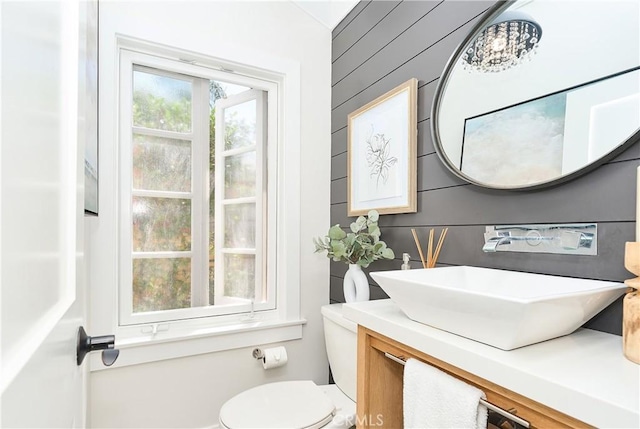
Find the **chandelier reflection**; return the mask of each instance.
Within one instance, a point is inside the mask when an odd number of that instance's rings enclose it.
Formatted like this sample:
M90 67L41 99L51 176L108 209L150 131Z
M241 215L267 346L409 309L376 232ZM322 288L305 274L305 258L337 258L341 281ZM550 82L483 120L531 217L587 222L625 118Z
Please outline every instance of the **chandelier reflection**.
M542 35L542 30L539 24L532 19L528 14L518 11L506 11L493 21L490 25L480 32L476 38L470 43L462 57L464 67L468 70L486 73L503 71L518 65L530 59L535 53Z

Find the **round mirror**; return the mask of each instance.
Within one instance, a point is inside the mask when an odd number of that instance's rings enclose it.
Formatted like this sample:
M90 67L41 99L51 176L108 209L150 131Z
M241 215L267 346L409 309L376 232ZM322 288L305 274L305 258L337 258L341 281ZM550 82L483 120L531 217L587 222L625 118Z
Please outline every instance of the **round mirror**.
M490 9L449 60L436 90L431 118L431 127L437 153L448 168L464 180L483 187L514 190L539 188L575 178L612 158L640 139L640 1L604 0L586 2L535 0L517 0L498 4Z

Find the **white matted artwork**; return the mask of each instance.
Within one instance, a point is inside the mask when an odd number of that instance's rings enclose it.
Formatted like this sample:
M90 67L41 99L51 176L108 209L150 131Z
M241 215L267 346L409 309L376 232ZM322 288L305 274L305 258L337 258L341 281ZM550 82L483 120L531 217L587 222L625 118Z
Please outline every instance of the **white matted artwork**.
M417 109L417 81L414 77L355 111L348 116L348 216L358 216L374 209L381 214L410 213L417 212L416 175Z

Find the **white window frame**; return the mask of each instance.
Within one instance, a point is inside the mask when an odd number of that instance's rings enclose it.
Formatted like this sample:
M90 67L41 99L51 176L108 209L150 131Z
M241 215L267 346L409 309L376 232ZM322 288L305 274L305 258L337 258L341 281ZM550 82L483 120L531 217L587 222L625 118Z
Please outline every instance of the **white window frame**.
M132 247L131 196L144 196L191 199L191 251L159 252L136 252L135 258L172 257L190 257L191 263L192 305L200 303L199 296L208 292L208 264L203 257L208 246L208 209L203 203L208 200L208 188L202 184L208 182L208 177L204 178L209 160L208 146L198 149L195 142L209 141L208 128L204 121L208 121L209 101L208 81L215 80L246 86L267 93L267 112L258 111L262 118L267 115L266 142L262 140L266 134L259 135L261 139L258 149L256 192L262 196L265 192L267 205L276 196L277 160L277 112L277 87L275 83L168 59L129 50L121 50L120 125L121 167L120 179L121 221L119 325L129 325L173 322L187 319L275 310L276 306L274 293L269 294L267 301L253 303L249 300L229 300L229 304L213 305L140 313L133 313L132 296L132 262L134 257ZM132 122L133 70L147 68L158 74L191 82L194 89L192 103L192 133L179 133L135 127ZM132 191L132 161L133 129L138 133L192 141L191 164L192 192ZM255 229L258 236L266 237L266 246L262 246L262 239L257 240L261 248L253 253L264 253L265 263L256 257L256 281L267 285L267 291L277 288L275 277L276 267L275 252L276 230L274 204L271 204L268 221L263 224L261 213L257 211L256 216L259 227ZM223 200L224 170L218 157L224 154L223 145L218 144L216 150L216 245L220 244L223 231L220 227L223 221L219 202ZM223 256L225 249L216 247L216 256ZM216 263L216 278L225 271L219 269L220 263ZM257 197L257 210L262 208L263 198ZM262 162L264 146L266 149L267 163ZM268 274L265 279L261 274L264 266Z
M257 141L255 145L226 150L223 144L217 144L215 149L216 169L216 181L222 186L216 186L215 195L216 206L215 211L215 243L216 255L222 258L229 254L240 254L255 255L255 273L256 293L264 302L254 302L254 308L258 309L273 308L276 295L275 279L272 273L276 272L271 266L276 262L269 259L275 254L274 240L275 236L275 216L269 216L274 213L275 205L268 206L269 198L262 198L258 195L269 194L275 191L275 174L270 170L278 167L272 163L266 167L264 159L273 161L276 155L273 151L269 151L268 136L263 127L275 127L277 122L274 117L272 121L267 120L276 113L269 109L264 91L255 88L216 102L216 142L224 142L225 128L224 114L227 108L251 101L256 101L256 135ZM247 203L255 203L256 219L256 246L250 249L228 248L224 247L225 227L224 207ZM225 158L256 151L256 165L261 166L256 173L256 197L249 197L229 199L224 196L224 186L226 167ZM215 288L215 302L223 305L226 303L233 304L244 299L225 297L223 288ZM226 268L225 263L215 263L215 279L224 279ZM273 237L271 239L264 242L264 237Z
M276 238L273 243L277 262L274 275L277 280L276 311L251 314L198 318L167 323L155 323L127 326L120 325L117 315L119 297L115 289L101 288L92 293L92 326L99 332L112 332L116 334L118 348L128 350L111 368L178 357L302 338L302 325L307 322L300 315L300 185L300 64L296 61L279 57L239 51L225 52L225 60L117 35L115 61L111 61L115 77L104 76L100 88L113 92L100 98L117 101L120 97L119 58L121 53L131 50L173 60L180 60L206 68L230 71L235 75L259 77L276 85L277 90L273 95L277 110L277 125L269 130L276 134L277 178L272 183L276 190L276 197L268 201L276 213ZM119 135L108 127L101 130L101 150L113 151L114 181L123 169L120 160ZM113 199L111 213L118 216L128 203L118 196ZM117 256L121 245L117 241L115 247L107 246L108 253L97 251L95 256L103 258L109 254ZM91 370L105 370L98 357L91 356ZM100 223L106 227L115 226L114 233L120 229L120 219L115 222ZM119 129L117 108L114 108L113 129ZM121 261L116 257L113 266L117 268ZM103 179L108 180L107 172L103 171ZM107 213L108 198L103 213ZM208 340L215 335L216 341Z

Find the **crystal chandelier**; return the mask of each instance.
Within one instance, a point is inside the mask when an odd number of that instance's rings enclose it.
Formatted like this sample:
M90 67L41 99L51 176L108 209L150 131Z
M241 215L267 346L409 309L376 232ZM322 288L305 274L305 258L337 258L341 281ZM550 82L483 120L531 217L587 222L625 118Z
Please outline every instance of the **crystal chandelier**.
M463 64L466 70L484 72L499 72L515 66L530 58L536 51L542 35L542 30L539 24L532 19L529 15L519 11L506 11L479 33L475 39L468 45L462 57Z

